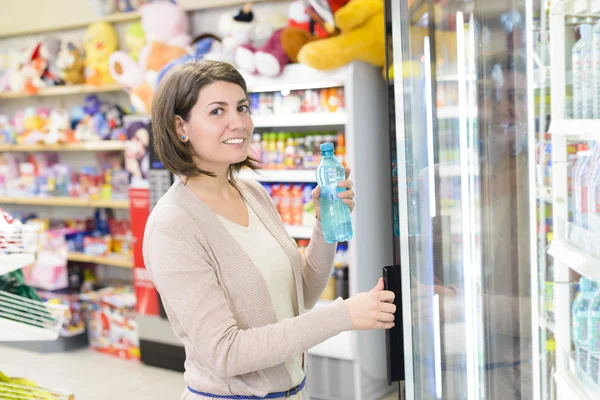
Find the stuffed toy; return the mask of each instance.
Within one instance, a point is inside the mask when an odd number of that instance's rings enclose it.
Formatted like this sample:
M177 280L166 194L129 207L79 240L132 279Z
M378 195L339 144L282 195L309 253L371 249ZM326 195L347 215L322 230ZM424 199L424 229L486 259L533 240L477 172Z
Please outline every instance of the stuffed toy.
M60 109L53 109L50 113L46 136L45 141L46 144L62 144L67 142L68 134L70 130L70 118L68 110Z
M24 91L29 94L37 94L41 88L45 88L48 84L42 79L47 68L47 63L41 55L41 49L42 43L38 42L34 46L27 60L21 68L20 72L24 79Z
M115 52L110 56L109 69L111 76L128 90L133 107L140 113L149 113L154 92L156 88L158 75L163 67L171 61L188 54L188 49L191 39L187 32L188 27L187 14L173 3L166 2L146 3L140 8L141 22L146 40L144 47L140 50L137 62L128 54L122 51Z
M56 61L56 66L59 70L59 77L67 84L80 84L85 82L84 72L85 68L85 62L76 44L70 41L63 41Z
M246 3L239 11L236 15L226 14L221 15L217 24L217 29L218 35L222 38L220 46L214 50L206 54L205 58L211 60L227 62L234 64L236 51L238 47L250 41L250 32L254 26L254 14L251 9L252 3Z
M46 69L42 77L45 83L52 86L55 85L62 85L64 83L60 76L60 70L56 64L57 59L61 48L61 39L54 37L46 37L42 43L40 51L41 57L46 61Z
M192 46L192 52L169 62L163 67L157 77L156 82L157 86L170 69L186 62L194 60L199 60L205 58L206 54L215 51L216 47L220 46L220 39L212 34L204 34L196 37Z
M172 46L187 47L191 42L191 38L188 33L189 29L188 17L186 12L173 3L165 1L160 1L152 3L145 4L138 9L141 16L141 22L147 43L158 41L165 43Z
M117 34L114 28L111 24L104 22L96 22L89 26L86 32L84 40L84 46L86 57L86 68L85 75L86 83L99 86L115 82L109 72L109 58L111 54L117 50L118 42Z
M364 61L378 67L385 66L385 33L383 0L351 0L348 4L340 8L335 14L335 24L342 32L336 36L308 43L301 48L298 54L298 61L310 67L320 70L328 70L340 68L355 60Z
M126 31L125 36L125 43L129 52L130 56L136 61L138 60L139 54L142 49L146 43L145 35L143 29L141 22L136 22L129 25Z

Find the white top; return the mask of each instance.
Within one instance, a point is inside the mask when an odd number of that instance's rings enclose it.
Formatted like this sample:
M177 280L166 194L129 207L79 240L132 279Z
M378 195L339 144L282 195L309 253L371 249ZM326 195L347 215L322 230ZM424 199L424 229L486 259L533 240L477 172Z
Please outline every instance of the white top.
M270 232L253 210L251 206L246 203L249 219L249 226L245 227L218 215L219 219L245 252L255 266L259 269L263 276L279 322L283 320L295 317L294 307L295 285L292 265L286 253L277 240ZM299 385L304 377L304 372L302 366L302 354L286 361L286 367L292 379L293 387ZM294 399L295 395L289 398Z

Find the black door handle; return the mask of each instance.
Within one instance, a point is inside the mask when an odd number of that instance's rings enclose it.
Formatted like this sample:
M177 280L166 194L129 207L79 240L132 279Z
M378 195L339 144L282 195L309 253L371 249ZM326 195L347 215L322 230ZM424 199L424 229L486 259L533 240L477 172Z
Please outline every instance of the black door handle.
M402 319L402 297L401 274L401 268L399 264L393 266L387 266L383 268L383 276L385 289L395 293L395 298L394 303L397 307L395 315L395 326L386 331L386 353L387 375L387 382L389 386L394 382L405 381L404 348Z

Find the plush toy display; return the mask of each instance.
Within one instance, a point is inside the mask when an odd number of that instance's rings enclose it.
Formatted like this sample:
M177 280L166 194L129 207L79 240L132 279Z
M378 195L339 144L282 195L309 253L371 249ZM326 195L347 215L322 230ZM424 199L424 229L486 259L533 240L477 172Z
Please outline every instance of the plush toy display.
M69 111L62 109L55 109L50 112L48 127L46 136L45 141L48 144L62 144L67 142L67 135L70 129L70 120Z
M167 2L146 3L140 8L141 22L147 42L140 51L137 62L128 53L121 51L116 51L110 56L109 69L111 76L128 90L133 107L140 113L149 113L158 76L162 68L171 61L179 58L187 54L191 38L187 32L188 28L187 14L173 3Z
M129 25L126 31L125 36L125 43L129 51L129 53L134 60L137 61L140 52L146 43L145 35L143 29L141 22L136 22Z
M61 47L60 51L56 60L56 65L60 72L59 73L60 78L67 84L80 84L85 82L84 72L85 68L85 62L80 52L75 43L68 41L63 41Z
M385 65L385 38L384 9L383 0L352 0L335 13L335 24L341 31L340 35L308 43L301 48L298 54L298 61L313 68L320 70L329 70L339 68L355 60L365 61L380 68Z
M98 86L115 82L109 72L108 64L110 55L117 50L118 44L118 39L117 34L113 26L105 22L96 22L89 26L85 34L84 45L86 56L86 71L85 73L86 83Z

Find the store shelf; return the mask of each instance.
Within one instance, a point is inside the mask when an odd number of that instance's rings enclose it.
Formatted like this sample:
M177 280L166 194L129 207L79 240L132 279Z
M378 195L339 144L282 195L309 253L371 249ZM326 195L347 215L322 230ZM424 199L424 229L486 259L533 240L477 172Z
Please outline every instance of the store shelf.
M47 206L72 207L112 208L115 209L129 209L129 200L94 200L66 197L14 197L0 196L0 204L32 205Z
M258 128L300 127L325 126L341 126L346 124L347 120L347 114L344 112L325 112L321 113L300 113L294 114L262 115L253 116L254 127Z
M0 276L33 264L35 262L35 258L34 254L22 253L24 254L4 254L0 255Z
M552 120L549 131L554 135L564 135L573 137L573 139L586 140L600 140L600 120L589 120L585 119L575 120L565 119L567 120Z
M106 141L99 141L75 143L50 145L42 144L31 145L21 144L0 144L0 152L82 152L89 151L93 152L98 151L124 151L126 147L126 142L113 140L108 140Z
M287 65L278 77L272 78L241 72L247 84L249 92L273 92L310 89L317 89L344 86L348 75L346 67L330 71L322 71L314 69L302 64L297 63Z
M312 235L313 228L311 227L297 226L292 226L286 225L286 229L288 233L292 238L299 239L310 239Z
M239 177L243 179L253 179L260 182L280 182L303 183L316 183L315 170L268 170L263 169L255 171L247 170L240 171Z
M14 99L34 97L57 96L98 93L109 92L115 92L124 91L123 86L116 83L102 86L85 85L87 84L74 85L54 86L41 89L37 94L31 94L23 92L4 92L0 93L0 99Z
M548 253L563 264L579 273L579 274L591 279L600 281L600 260L579 249L570 243L563 239L555 239L551 244Z
M118 23L134 21L140 18L139 12L124 12L114 13L103 16L96 16L93 9L88 8L85 6L77 6L76 10L71 10L75 16L70 16L70 21L66 18L60 23L56 25L31 24L27 24L25 28L21 28L17 27L12 24L0 29L0 38L38 34L45 32L53 32L72 29L85 28L94 22L99 21L104 21L110 23ZM179 0L177 3L183 10L190 11L240 5L245 1L237 0ZM84 13L85 17L82 18L77 16L78 13ZM267 0L254 0L254 2L261 2ZM93 7L92 3L89 7Z
M598 398L593 396L591 393L587 393L586 388L582 384L580 380L576 377L574 373L570 371L564 372L557 372L555 375L555 380L560 393L567 393L569 399L586 400L594 400Z
M95 263L95 264L112 266L124 268L133 268L133 262L131 258L126 257L117 255L105 256L95 256L77 252L69 252L67 257L69 261L83 262L90 263Z

